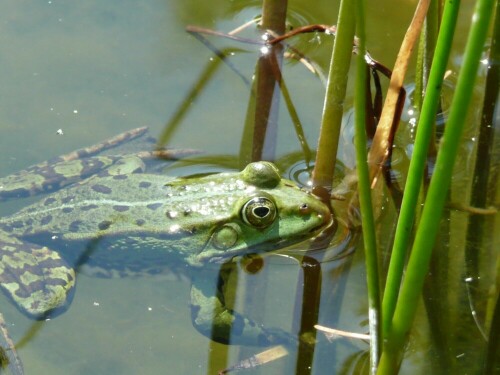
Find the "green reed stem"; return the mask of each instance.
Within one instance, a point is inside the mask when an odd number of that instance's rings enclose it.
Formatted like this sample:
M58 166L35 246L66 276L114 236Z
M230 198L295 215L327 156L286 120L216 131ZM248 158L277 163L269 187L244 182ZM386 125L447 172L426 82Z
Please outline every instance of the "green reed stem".
M395 237L382 304L383 314L383 336L387 337L392 321L401 282L404 266L415 216L418 199L426 164L429 145L433 137L435 119L440 100L440 94L444 75L451 48L460 2L459 0L453 0L446 3L440 32L438 36L437 45L429 77L429 83L426 89L416 135L413 153L410 163L398 223L396 229Z
M431 65L436 47L436 42L438 34L439 24L439 4L440 0L431 0L426 16L424 26L420 38L418 49L418 56L417 61L415 89L413 95L413 104L420 110L422 106L423 97L425 89L427 86Z
M357 34L359 38L358 52L356 60L355 102L355 134L354 141L356 153L356 167L358 179L358 190L362 224L366 270L369 308L370 344L370 351L371 373L375 373L379 359L381 346L380 310L380 297L378 263L374 218L372 206L369 170L367 160L366 119L365 104L367 87L366 83L368 67L365 62L366 42L365 19L365 0L357 0L356 5L356 20Z
M317 152L316 162L313 174L313 182L314 186L331 186L333 178L343 113L345 95L352 52L355 26L354 7L354 1L342 0L340 6L337 27L337 31L334 43L330 65L327 85Z
M450 109L450 113L437 158L434 173L431 180L420 224L417 231L416 236L392 322L378 369L378 374L395 374L399 368L404 349L404 344L412 324L428 268L431 254L437 234L440 220L450 184L454 164L464 125L464 120L471 100L477 72L488 30L490 19L494 9L495 0L477 0L472 23L465 51L463 65L459 75L455 93Z

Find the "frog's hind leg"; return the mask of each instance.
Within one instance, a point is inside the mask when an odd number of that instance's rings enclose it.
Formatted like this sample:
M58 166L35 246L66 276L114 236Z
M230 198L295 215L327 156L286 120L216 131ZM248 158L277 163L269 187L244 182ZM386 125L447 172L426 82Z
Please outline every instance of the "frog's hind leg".
M122 156L97 156L79 160L60 161L54 164L42 165L34 166L14 174L0 178L0 201L4 200L34 196L38 194L51 192L66 186L80 182L92 176L97 175L103 171L107 171L105 175L113 175L140 172L144 171L144 163L136 157L125 158Z
M94 156L110 148L116 147L130 140L142 136L148 129L144 127L131 130L109 139L98 144L80 149L31 166L14 174L0 178L0 201L16 198L20 198L37 195L37 194L50 192L77 182L96 174L114 164L123 158L120 156Z
M296 336L279 328L266 327L239 313L229 308L226 304L225 298L227 275L224 269L220 271L216 292L213 287L203 276L195 275L192 280L191 297L191 313L193 326L203 335L217 342L225 344L247 345L254 346L266 346L282 344L295 344L297 340Z
M36 319L42 319L64 311L70 303L75 285L75 273L59 255L58 253L45 247L23 242L6 234L0 233L0 285L3 290L24 313Z

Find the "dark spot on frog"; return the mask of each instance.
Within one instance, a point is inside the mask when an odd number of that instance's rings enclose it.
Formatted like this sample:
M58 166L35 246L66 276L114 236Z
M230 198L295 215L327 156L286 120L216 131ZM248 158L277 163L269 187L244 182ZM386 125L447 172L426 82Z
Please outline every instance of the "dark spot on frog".
M21 228L25 225L24 224L22 221L18 220L15 221L11 223L10 222L10 227L15 228Z
M94 204L89 204L91 205L82 206L81 209L83 211L87 211L98 208L98 205Z
M190 209L185 209L183 212L184 216L190 216L192 212L192 210Z
M2 225L1 227L3 231L8 232L9 232L9 233L13 231L13 227L10 225Z
M34 220L32 218L28 218L30 219L26 220L25 224L29 226L31 226L33 224Z
M114 175L112 178L115 180L123 180L128 179L128 176L126 175L121 174L123 175Z
M74 195L70 195L70 196L65 197L61 199L61 203L64 204L66 204L72 201L75 197Z
M73 211L73 207L64 207L62 210L62 212L67 213L69 213Z
M23 235L27 235L32 233L33 232L33 228L34 227L30 226L28 227L27 227L23 233Z
M151 210L155 210L162 206L162 203L153 203L155 204L150 204L146 206L147 208Z
M105 163L102 162L97 159L85 159L80 161L81 166L80 175L86 177L84 176L89 176L96 173L97 171L106 167Z
M142 181L139 183L139 187L142 188L149 188L151 185L151 183L146 181Z
M104 194L111 194L112 190L110 187L104 185L98 184L96 184L91 187L95 192L96 192Z
M113 208L115 211L122 212L129 210L129 206L123 205L114 205Z
M34 281L30 282L30 288L18 288L15 294L21 298L25 298L32 297L32 290L43 290L49 286L53 285L54 286L63 286L67 283L65 280L57 278L46 278L39 281ZM55 266L49 261L44 261L40 267L52 268ZM36 301L31 303L32 308L36 307L41 301ZM31 290L31 287L36 288Z
M73 281L74 278L69 274L67 274L67 277L69 281Z
M100 230L105 230L109 228L111 226L112 222L110 221L103 221L98 224L99 231Z
M75 220L77 221L73 221L69 226L69 231L74 232L78 232L80 228L80 224L81 226L83 223L83 221L79 220Z
M145 220L141 219L137 219L136 222L137 225L139 226L143 226L145 224Z
M45 225L49 224L52 220L53 219L52 215L48 215L44 217L43 217L40 222L41 225Z
M48 198L44 201L44 205L47 206L52 204L57 201L56 200L56 199L52 197L49 198Z

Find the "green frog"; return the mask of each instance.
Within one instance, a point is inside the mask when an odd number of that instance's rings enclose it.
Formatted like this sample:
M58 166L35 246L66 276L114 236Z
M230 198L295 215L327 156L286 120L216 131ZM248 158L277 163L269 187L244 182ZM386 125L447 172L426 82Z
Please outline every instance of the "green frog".
M243 171L174 179L162 174L144 174L144 162L136 155L123 156L95 156L84 159L61 160L32 167L21 173L0 179L0 199L28 196L47 191L54 191L10 216L0 218L0 285L7 296L25 313L37 319L45 318L66 310L74 291L76 273L88 268L95 274L106 277L127 275L140 272L155 273L172 264L179 264L188 270L192 280L191 301L193 325L202 333L220 342L255 345L269 345L289 340L291 335L278 329L266 328L225 306L224 295L226 291L223 264L230 264L233 258L245 254L273 251L311 238L333 222L328 207L292 182L281 177L277 168L270 162L250 163ZM201 275L214 269L222 275L215 296ZM88 176L80 181L80 176Z

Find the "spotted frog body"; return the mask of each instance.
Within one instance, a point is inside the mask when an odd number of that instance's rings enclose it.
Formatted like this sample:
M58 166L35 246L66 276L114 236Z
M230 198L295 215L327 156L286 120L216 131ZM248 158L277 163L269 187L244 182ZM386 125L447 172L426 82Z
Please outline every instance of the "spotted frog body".
M292 182L281 178L277 168L270 162L252 162L242 172L216 174L207 176L175 179L159 174L133 173L143 170L136 167L126 168L123 159L110 161L108 157L92 157L85 163L113 165L106 173L100 173L69 186L54 179L48 186L55 192L9 216L0 219L0 287L22 311L36 318L47 317L67 307L75 285L75 269L92 268L93 272L105 276L122 276L137 272L160 272L162 267L175 263L189 269L192 276L191 300L193 323L199 331L221 342L229 342L230 328L237 324L241 326L240 337L231 336L231 342L249 344L273 344L289 338L286 333L261 326L225 306L223 287L219 288L216 296L210 295L200 275L231 261L235 256L274 250L312 238L322 229L331 224L330 210L312 195L300 189ZM0 179L0 198L30 195L35 190L29 178L41 180L41 169L16 176L10 176ZM49 167L62 179L66 178L64 171L76 174L77 161L61 161ZM127 157L141 164L135 157Z

